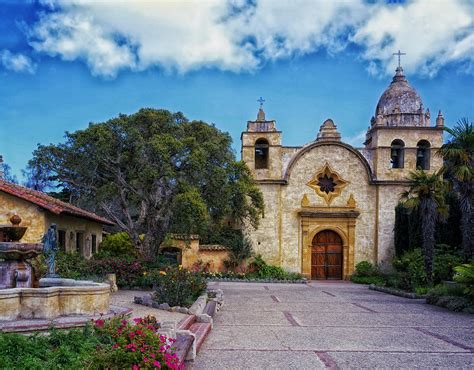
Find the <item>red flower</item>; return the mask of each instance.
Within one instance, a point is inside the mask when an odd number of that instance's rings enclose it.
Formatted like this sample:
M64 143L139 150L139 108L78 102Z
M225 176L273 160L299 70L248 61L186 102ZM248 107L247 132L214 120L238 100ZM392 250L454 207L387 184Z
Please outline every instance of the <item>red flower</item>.
M95 326L102 327L104 326L105 321L100 319L94 321Z

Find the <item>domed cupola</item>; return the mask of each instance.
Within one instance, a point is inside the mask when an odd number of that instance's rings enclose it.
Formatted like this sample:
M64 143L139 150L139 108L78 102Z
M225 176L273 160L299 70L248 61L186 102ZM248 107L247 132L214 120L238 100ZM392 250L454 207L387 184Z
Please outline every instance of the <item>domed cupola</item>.
M371 121L372 125L383 126L429 126L429 120L430 116L429 109L424 113L422 100L414 88L410 86L404 74L402 67L400 66L396 69L396 73L391 83L381 96L377 105L375 115Z

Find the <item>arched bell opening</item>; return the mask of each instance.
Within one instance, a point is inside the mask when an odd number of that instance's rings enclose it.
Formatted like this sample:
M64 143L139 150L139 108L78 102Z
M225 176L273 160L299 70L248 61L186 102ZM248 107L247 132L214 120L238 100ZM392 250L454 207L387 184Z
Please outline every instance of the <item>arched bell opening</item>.
M416 165L416 169L429 170L430 168L430 143L426 140L422 140L417 143Z
M262 138L258 139L255 143L255 169L266 169L268 168L269 160L269 144L267 140Z

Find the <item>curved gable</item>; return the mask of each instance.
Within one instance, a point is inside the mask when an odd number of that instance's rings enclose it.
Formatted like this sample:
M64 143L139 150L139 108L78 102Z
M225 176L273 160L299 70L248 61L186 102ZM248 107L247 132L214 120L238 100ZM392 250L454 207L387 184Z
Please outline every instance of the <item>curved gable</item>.
M360 161L363 165L366 170L369 182L373 184L374 178L369 164L363 155L357 150L348 144L343 143L338 141L316 141L302 147L291 159L285 171L284 175L284 179L287 183L291 174L291 173L294 166L303 155L308 152L317 147L322 146L338 146L344 148L356 156Z

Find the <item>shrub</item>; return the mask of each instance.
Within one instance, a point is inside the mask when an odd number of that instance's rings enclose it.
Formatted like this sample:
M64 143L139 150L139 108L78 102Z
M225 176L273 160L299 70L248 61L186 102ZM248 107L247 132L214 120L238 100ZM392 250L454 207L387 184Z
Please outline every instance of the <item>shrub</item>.
M414 249L413 251L409 251L404 253L399 259L395 259L393 263L394 266L399 273L399 288L411 291L415 291L416 287L423 287L427 286L427 277L425 272L424 267L423 257L421 249Z
M110 320L96 320L94 324L95 330L97 334L111 339L110 343L105 345L102 351L98 351L94 356L92 362L93 366L97 368L130 368L134 369L155 368L176 369L180 368L178 359L175 353L171 352L171 344L175 341L156 332L159 326L149 318L144 319L140 318L134 318L135 325L130 324L128 321L119 318L115 318Z
M264 261L261 255L256 255L253 259L249 266L251 273L247 274L247 277L254 277L262 279L267 279L290 280L297 280L301 279L301 274L288 272L282 268L277 266L269 265Z
M376 267L371 263L367 261L361 261L356 265L355 270L356 268L355 274L360 277L364 276L365 277L369 277L378 275L378 271Z
M158 326L153 318L134 319L135 325L131 324L125 320L118 317L109 320L96 320L93 325L89 325L82 329L61 330L51 329L48 335L35 334L30 336L8 333L0 333L0 368L32 368L37 369L68 368L72 369L85 368L103 369L114 368L149 368L180 369L177 358L171 347L173 341L157 333Z
M426 300L427 303L447 308L453 311L463 311L467 312L474 313L474 305L473 300L468 298L465 294L464 289L460 284L452 286L447 286L443 284L440 284L428 292Z
M109 273L116 273L117 285L120 287L130 287L143 286L144 284L145 269L141 261L115 258L105 258L107 259L89 260L89 267L90 271L93 271L98 275L102 277Z
M155 291L155 300L159 303L167 303L171 306L182 306L189 307L206 288L206 283L202 274L186 270L180 266L178 267L170 266L154 274L152 279Z
M93 257L97 259L118 257L128 259L126 258L136 259L139 255L138 250L134 246L132 241L129 236L126 232L120 232L108 235L99 245L99 252Z
M57 273L63 278L80 279L84 279L90 276L90 268L89 261L81 255L77 253L69 253L61 252L57 254L56 264L57 262Z
M385 281L383 277L379 276L360 276L355 274L351 276L351 281L355 283L362 284L384 285Z
M468 264L464 264L456 267L454 269L456 273L453 279L458 283L462 285L464 289L464 293L468 295L474 301L474 261L472 261Z
M453 279L454 271L454 267L462 263L462 258L458 251L455 250L449 246L444 244L440 244L436 246L435 253L433 268L434 282L439 283L443 281L448 281Z

